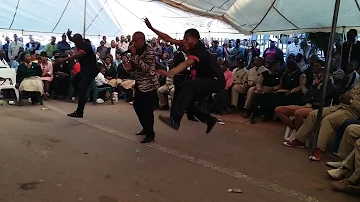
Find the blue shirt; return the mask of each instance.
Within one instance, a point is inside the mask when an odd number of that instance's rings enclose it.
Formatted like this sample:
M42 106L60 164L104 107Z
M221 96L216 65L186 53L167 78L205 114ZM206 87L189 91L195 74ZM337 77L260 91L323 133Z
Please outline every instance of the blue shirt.
M9 46L9 42L8 42L4 44L2 48L6 53L5 58L6 61L9 62L8 53Z
M57 49L62 53L66 53L64 52L71 49L70 44L65 41L61 41L57 43Z
M209 51L212 53L216 54L217 57L222 57L223 53L223 49L221 47L217 47L216 49L213 47L211 47Z
M18 67L20 64L18 60L14 60L11 65L11 68L14 68L17 72Z
M96 53L96 48L91 42L91 46L94 53Z

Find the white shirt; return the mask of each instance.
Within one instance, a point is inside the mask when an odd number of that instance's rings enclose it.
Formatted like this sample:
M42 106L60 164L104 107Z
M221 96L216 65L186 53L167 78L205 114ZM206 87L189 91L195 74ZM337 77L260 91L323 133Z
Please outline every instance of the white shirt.
M9 45L9 48L8 55L10 59L14 60L15 56L17 56L19 51L20 47L24 47L23 43L20 41L11 41Z
M111 56L112 54L113 59L117 58L116 57L116 50L118 49L114 48L111 48L110 51Z
M297 45L294 43L290 43L292 44L288 45L286 54L286 58L291 54L295 55L295 56L299 53L301 53L304 57L304 52L302 48L300 47L300 43L297 44Z
M6 59L2 59L1 61L0 59L0 68L7 67L5 68L10 68L10 67L6 61L4 60Z
M97 76L95 78L95 82L97 86L101 86L102 85L107 84L107 83L104 76L100 71Z
M120 52L124 52L128 50L129 43L128 43L124 41L125 42L119 42L119 49L122 51Z

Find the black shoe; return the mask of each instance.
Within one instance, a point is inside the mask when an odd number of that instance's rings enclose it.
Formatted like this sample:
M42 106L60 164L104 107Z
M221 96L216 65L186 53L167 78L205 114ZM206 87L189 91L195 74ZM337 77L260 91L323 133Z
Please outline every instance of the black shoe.
M153 141L154 140L154 136L146 136L144 140L139 143L148 143Z
M161 107L158 109L163 110L169 110L169 106L167 105Z
M198 122L198 120L193 116L188 116L188 120L196 122Z
M211 119L206 122L207 126L206 134L209 134L213 128L214 126L217 122L217 118L213 117Z
M136 133L137 137L138 136L146 135L144 131L144 130L141 131Z
M180 123L174 120L174 119L170 117L166 117L162 115L159 115L159 117L160 121L172 128L172 129L177 130L179 129L180 125Z
M83 113L80 113L76 111L75 112L67 114L67 116L74 118L83 118Z

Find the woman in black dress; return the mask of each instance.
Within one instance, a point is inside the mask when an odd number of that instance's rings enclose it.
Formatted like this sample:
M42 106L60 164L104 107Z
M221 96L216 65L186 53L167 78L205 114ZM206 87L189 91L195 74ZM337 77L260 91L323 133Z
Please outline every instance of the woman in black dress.
M68 62L67 62L63 64L55 64L53 68L54 80L53 78L52 84L53 94L60 97L65 96L67 95L70 84L71 76L70 78L71 72L71 64ZM58 56L55 56L55 58L63 58L67 57L66 54L62 53Z
M266 104L268 101L276 91L280 89L281 74L280 71L280 62L278 61L273 61L269 64L269 67L268 71L263 72L260 76L257 85L256 83L256 88L255 95L252 106L250 119L250 123L253 124L255 123L255 114L258 113L268 114L269 109L268 108Z

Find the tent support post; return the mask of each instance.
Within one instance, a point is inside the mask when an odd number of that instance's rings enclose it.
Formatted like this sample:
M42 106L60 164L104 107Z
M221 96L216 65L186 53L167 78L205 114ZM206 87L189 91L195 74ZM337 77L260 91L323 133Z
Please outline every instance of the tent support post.
M86 25L86 18L87 4L87 0L84 0L84 15L83 30L83 36L85 39Z
M342 44L345 42L345 26L341 27L343 28L342 37L342 42L341 40ZM342 64L343 49L342 47L341 50L341 55L340 60L340 64Z
M329 72L331 65L331 59L330 61L333 51L333 45L334 43L337 25L338 16L340 4L340 0L336 0L334 10L332 24L331 32L329 41L327 54L326 57L326 63L324 80L322 94L320 104L318 111L316 124L315 126L315 130L312 136L312 150L314 151L317 147L317 142L322 118L322 114L323 110L327 86L329 78Z

